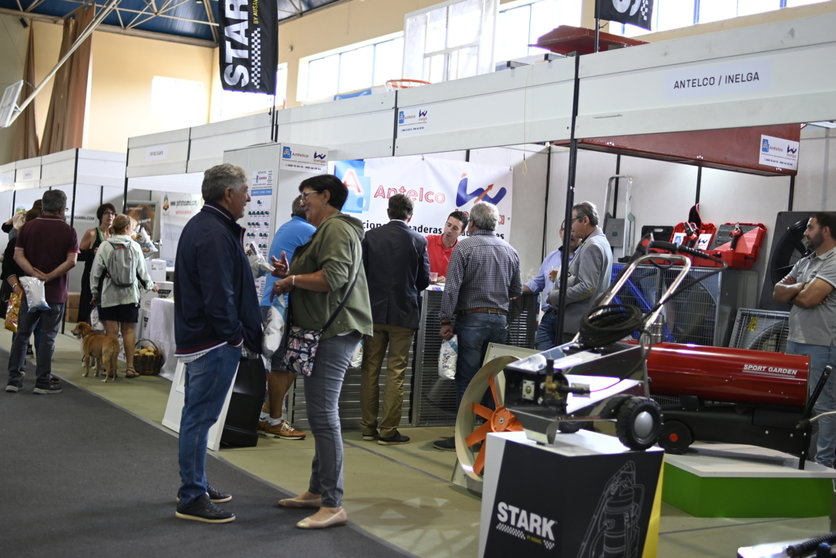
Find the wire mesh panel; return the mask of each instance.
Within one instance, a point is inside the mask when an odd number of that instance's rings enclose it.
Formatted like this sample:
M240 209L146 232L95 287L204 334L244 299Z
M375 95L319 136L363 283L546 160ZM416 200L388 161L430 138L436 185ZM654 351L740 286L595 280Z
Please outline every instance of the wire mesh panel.
M658 269L649 266L637 268L619 291L614 296L613 303L634 306L640 309L643 314L647 314L656 304L660 295L660 275ZM614 264L612 270L612 282L614 282L626 265L620 264ZM663 340L669 342L675 341L668 326L663 324Z
M415 425L450 425L455 423L456 407L455 382L438 376L438 363L442 340L439 334L439 314L443 292L435 291L424 291L423 298L421 321L416 348L415 371L413 388L415 413L413 421Z
M742 308L738 310L729 345L730 347L775 352L785 352L789 328L789 312L783 311Z
M724 270L717 273L715 268L692 267L682 285L698 281L675 296L665 304L662 314L664 321L662 333L664 341L712 346L726 346L733 319L739 307L754 304L757 281L757 272L745 270ZM638 267L614 301L637 306L645 313L651 308L680 272L681 267L644 265ZM613 264L613 278L624 268L624 264Z
M702 345L714 345L715 331L717 324L717 312L719 292L719 275L710 275L713 269L692 268L684 282L689 283L696 279L704 279L683 291L666 304L665 313L666 321L676 343L692 343ZM664 289L669 287L679 273L680 268L667 268L660 271Z
M360 395L362 374L358 363L356 367L350 366L346 373L339 401L339 408L341 424L344 429L358 429L361 425L361 417ZM298 378L296 383L288 398L289 415L295 427L304 430L309 428L304 391L304 378ZM412 381L414 366L408 366L405 372L403 405L401 415L401 425L407 425L410 421L410 402L412 398ZM387 360L385 357L381 367L379 379L381 398L385 387ZM415 343L413 342L408 361L414 365Z
M442 291L424 291L423 298L421 324L416 345L416 351L412 406L413 410L412 421L414 426L442 426L455 424L456 410L455 382L438 377L438 361L442 341L438 334ZM508 326L508 344L528 348L533 348L539 312L536 295L524 295L513 301L510 308Z

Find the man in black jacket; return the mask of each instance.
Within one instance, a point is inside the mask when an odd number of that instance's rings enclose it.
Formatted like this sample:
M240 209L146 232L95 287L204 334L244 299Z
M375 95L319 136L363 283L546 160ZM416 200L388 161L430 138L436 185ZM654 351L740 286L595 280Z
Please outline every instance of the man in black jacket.
M361 425L363 439L388 445L408 442L410 438L398 432L402 410L404 374L408 364L410 348L419 325L420 313L419 299L421 291L429 285L429 264L426 239L406 225L413 214L413 202L406 196L398 193L389 199L388 208L389 224L367 231L362 242L364 266L367 278L373 321L373 337L364 339L360 399L362 414ZM384 355L387 359L387 376L381 417L378 424L379 402L379 376Z
M180 424L179 459L181 481L176 517L210 523L228 523L236 517L215 504L231 500L231 496L211 487L207 481L205 471L208 431L217 420L237 369L243 347L260 354L262 339L262 328L257 295L249 263L243 249L243 229L237 223L250 199L245 171L236 165L222 164L205 171L202 189L205 206L185 226L178 242L174 276L175 325L176 356L186 364L185 395Z

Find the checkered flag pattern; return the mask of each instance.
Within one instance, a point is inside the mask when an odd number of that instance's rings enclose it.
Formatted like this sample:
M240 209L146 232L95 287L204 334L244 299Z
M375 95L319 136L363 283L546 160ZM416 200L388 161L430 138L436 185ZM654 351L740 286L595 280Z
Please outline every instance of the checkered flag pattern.
M650 11L649 0L643 0L640 9L641 19L644 21L649 23L650 15Z
M258 90L261 88L261 64L262 60L261 49L261 28L254 28L251 39L252 55L251 64L252 62L251 73L251 78L255 89Z

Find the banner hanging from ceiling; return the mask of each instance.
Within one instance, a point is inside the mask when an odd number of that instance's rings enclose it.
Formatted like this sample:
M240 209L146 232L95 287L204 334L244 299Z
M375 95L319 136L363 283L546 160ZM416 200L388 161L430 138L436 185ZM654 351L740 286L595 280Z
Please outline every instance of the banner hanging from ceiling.
M220 3L219 26L220 32L219 36L220 50L219 58L221 83L224 90L244 92L264 93L274 95L276 91L276 75L278 60L278 25L276 0L229 0Z
M651 31L651 26L653 6L653 0L596 0L596 18L611 21L634 25Z

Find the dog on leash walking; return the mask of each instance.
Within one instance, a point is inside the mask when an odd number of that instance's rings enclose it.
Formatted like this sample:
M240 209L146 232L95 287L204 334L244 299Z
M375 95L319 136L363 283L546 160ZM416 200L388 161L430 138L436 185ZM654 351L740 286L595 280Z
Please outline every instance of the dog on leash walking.
M73 336L82 340L82 359L85 369L83 376L87 378L94 361L96 366L95 376L101 376L103 370L105 377L103 381L116 378L117 362L119 351L119 342L116 337L110 336L101 331L94 330L88 323L83 321L78 323L72 331Z

